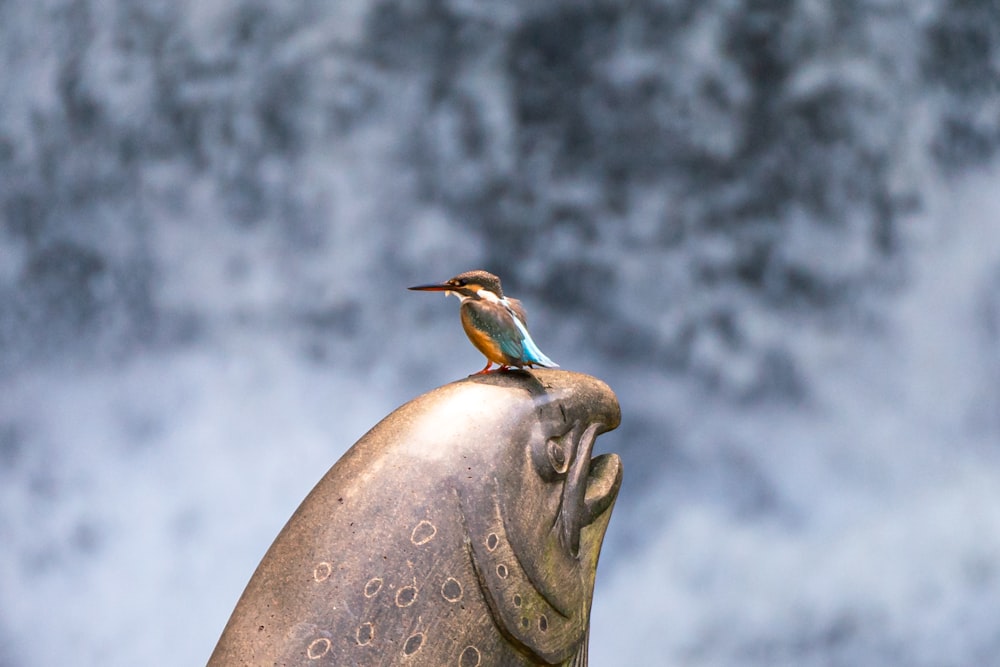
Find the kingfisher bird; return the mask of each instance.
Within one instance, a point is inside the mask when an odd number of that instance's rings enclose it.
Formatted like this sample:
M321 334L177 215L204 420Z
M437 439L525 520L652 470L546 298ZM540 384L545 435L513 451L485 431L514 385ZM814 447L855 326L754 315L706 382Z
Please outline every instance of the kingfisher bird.
M501 365L497 370L504 371L513 366L518 368L538 366L553 368L559 366L538 349L527 329L525 312L519 300L504 296L499 277L482 270L473 270L458 275L443 283L414 286L407 289L421 291L444 291L446 296L453 294L460 299L460 317L465 332L475 347L487 357L487 365L474 375L489 373L493 363Z

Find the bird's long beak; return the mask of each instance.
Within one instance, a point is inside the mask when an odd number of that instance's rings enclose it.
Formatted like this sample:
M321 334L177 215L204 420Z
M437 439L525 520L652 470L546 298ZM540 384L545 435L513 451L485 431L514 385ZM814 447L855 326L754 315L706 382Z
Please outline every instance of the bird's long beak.
M450 291L454 289L453 287L446 284L428 284L426 285L421 285L409 287L406 289L417 291Z

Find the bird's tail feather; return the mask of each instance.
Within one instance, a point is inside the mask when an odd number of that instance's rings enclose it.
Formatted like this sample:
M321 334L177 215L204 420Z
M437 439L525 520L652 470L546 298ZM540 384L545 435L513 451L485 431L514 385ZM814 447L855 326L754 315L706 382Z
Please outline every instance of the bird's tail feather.
M525 326L522 324L516 316L513 319L522 337L522 344L525 360L532 364L550 368L556 368L560 366L547 357L538 347L532 339Z

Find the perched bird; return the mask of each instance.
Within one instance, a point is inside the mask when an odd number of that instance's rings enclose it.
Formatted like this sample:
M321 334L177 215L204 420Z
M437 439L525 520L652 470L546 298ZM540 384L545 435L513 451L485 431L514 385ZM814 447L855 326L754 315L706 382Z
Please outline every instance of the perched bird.
M487 365L476 375L490 372L491 367L495 362L501 366L498 370L508 370L512 365L519 368L536 366L559 367L535 345L527 329L525 311L517 299L504 296L499 277L482 270L475 270L460 274L443 283L415 286L407 289L422 291L444 291L446 296L453 293L461 300L460 314L463 327L470 340L487 358Z

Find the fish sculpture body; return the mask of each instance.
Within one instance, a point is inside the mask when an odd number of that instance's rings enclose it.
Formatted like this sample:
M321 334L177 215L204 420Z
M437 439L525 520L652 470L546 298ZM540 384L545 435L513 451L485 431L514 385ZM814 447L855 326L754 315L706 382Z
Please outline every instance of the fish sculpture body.
M620 413L616 397L604 383L587 375L551 370L475 376L440 388L403 405L368 432L330 469L295 512L264 557L236 607L209 662L209 667L244 665L326 665L335 667L390 665L456 666L587 665L589 616L599 551L623 475L618 455L590 456L596 436L619 425Z

